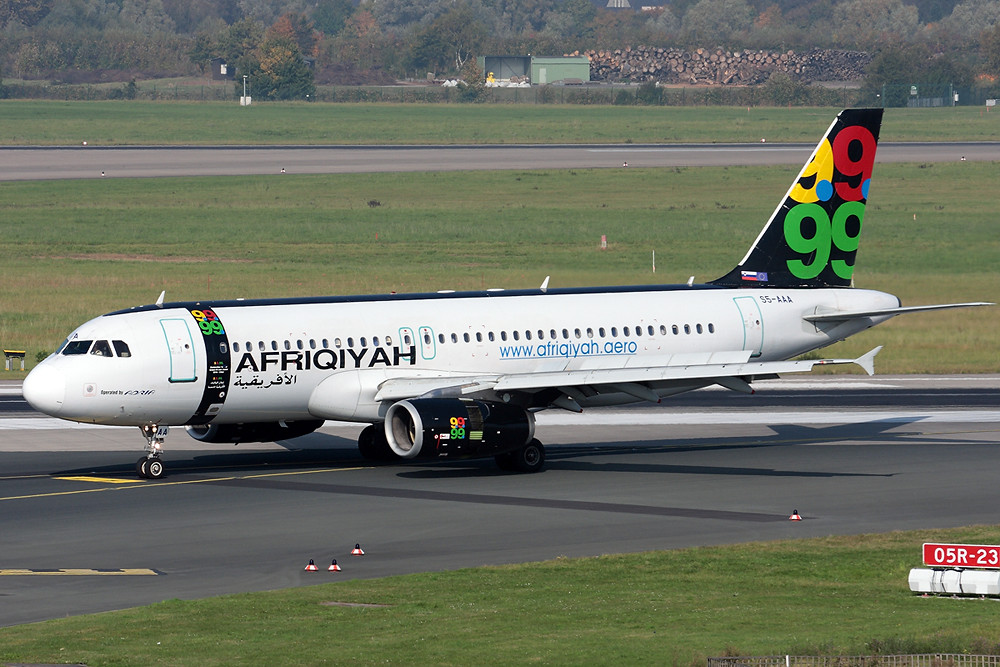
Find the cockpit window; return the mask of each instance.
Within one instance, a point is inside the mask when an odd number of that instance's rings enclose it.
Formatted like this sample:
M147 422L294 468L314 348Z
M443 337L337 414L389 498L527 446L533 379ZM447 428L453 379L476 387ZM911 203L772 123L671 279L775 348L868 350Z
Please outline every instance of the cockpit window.
M100 340L95 342L93 347L90 353L95 356L100 356L109 357L113 356L108 342L104 340Z
M75 340L68 343L63 349L62 354L67 355L81 355L87 353L93 341L89 340Z
M128 346L124 341L118 340L114 340L112 341L115 351L119 357L130 357L131 355L130 350Z

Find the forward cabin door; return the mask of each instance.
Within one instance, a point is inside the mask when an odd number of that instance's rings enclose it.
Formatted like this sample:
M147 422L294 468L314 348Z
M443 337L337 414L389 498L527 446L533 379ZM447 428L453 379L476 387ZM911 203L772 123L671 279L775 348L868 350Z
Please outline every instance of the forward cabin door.
M197 380L196 375L196 363L194 346L192 336L186 319L174 318L176 319L161 319L160 322L169 351L170 367L169 382L176 383L193 382Z

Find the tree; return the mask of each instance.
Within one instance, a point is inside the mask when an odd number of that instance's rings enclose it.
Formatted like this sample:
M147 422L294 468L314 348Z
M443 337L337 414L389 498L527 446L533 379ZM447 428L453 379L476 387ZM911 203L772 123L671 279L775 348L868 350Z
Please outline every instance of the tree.
M295 41L301 54L314 55L318 36L311 21L306 16L296 13L288 13L281 16L267 31L267 36L284 36Z
M311 17L316 29L327 35L336 35L345 27L347 19L353 14L355 7L351 0L320 0L313 9Z
M412 52L412 65L414 69L433 71L446 70L461 71L466 63L479 49L487 34L485 27L477 19L471 7L464 3L456 6L436 19L417 35Z
M986 73L991 76L996 77L1000 76L1000 23L991 29L984 32L980 39L980 47Z
M252 78L254 96L264 99L283 100L296 99L303 100L315 94L312 71L304 61L296 43L288 37L275 35L266 39L253 54L254 62L246 73Z
M950 16L942 22L965 38L974 38L984 31L992 28L1000 23L1000 4L995 0L966 0L955 6Z
M919 28L918 12L915 7L903 4L902 0L843 0L834 7L833 30L842 43L851 44L864 49L871 48L888 37L911 38Z
M32 27L48 15L53 8L54 0L0 0L0 27L4 27L13 22L17 22L27 27Z
M701 0L689 9L682 19L682 27L692 40L705 44L724 43L731 40L735 34L749 30L753 22L753 9L743 0Z

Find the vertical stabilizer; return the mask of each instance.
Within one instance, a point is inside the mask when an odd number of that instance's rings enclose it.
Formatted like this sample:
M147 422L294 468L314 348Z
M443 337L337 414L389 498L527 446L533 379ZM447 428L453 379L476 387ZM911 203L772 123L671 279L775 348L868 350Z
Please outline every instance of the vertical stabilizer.
M730 287L848 287L851 282L875 156L883 109L847 109L839 114L815 149L789 190L740 264L713 284Z

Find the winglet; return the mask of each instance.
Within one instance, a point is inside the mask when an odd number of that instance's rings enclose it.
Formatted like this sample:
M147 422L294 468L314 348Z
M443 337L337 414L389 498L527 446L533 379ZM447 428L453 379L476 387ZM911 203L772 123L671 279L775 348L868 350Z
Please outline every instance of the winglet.
M883 348L883 346L878 346L869 351L869 352L854 360L855 363L863 368L869 376L874 376L874 358Z

